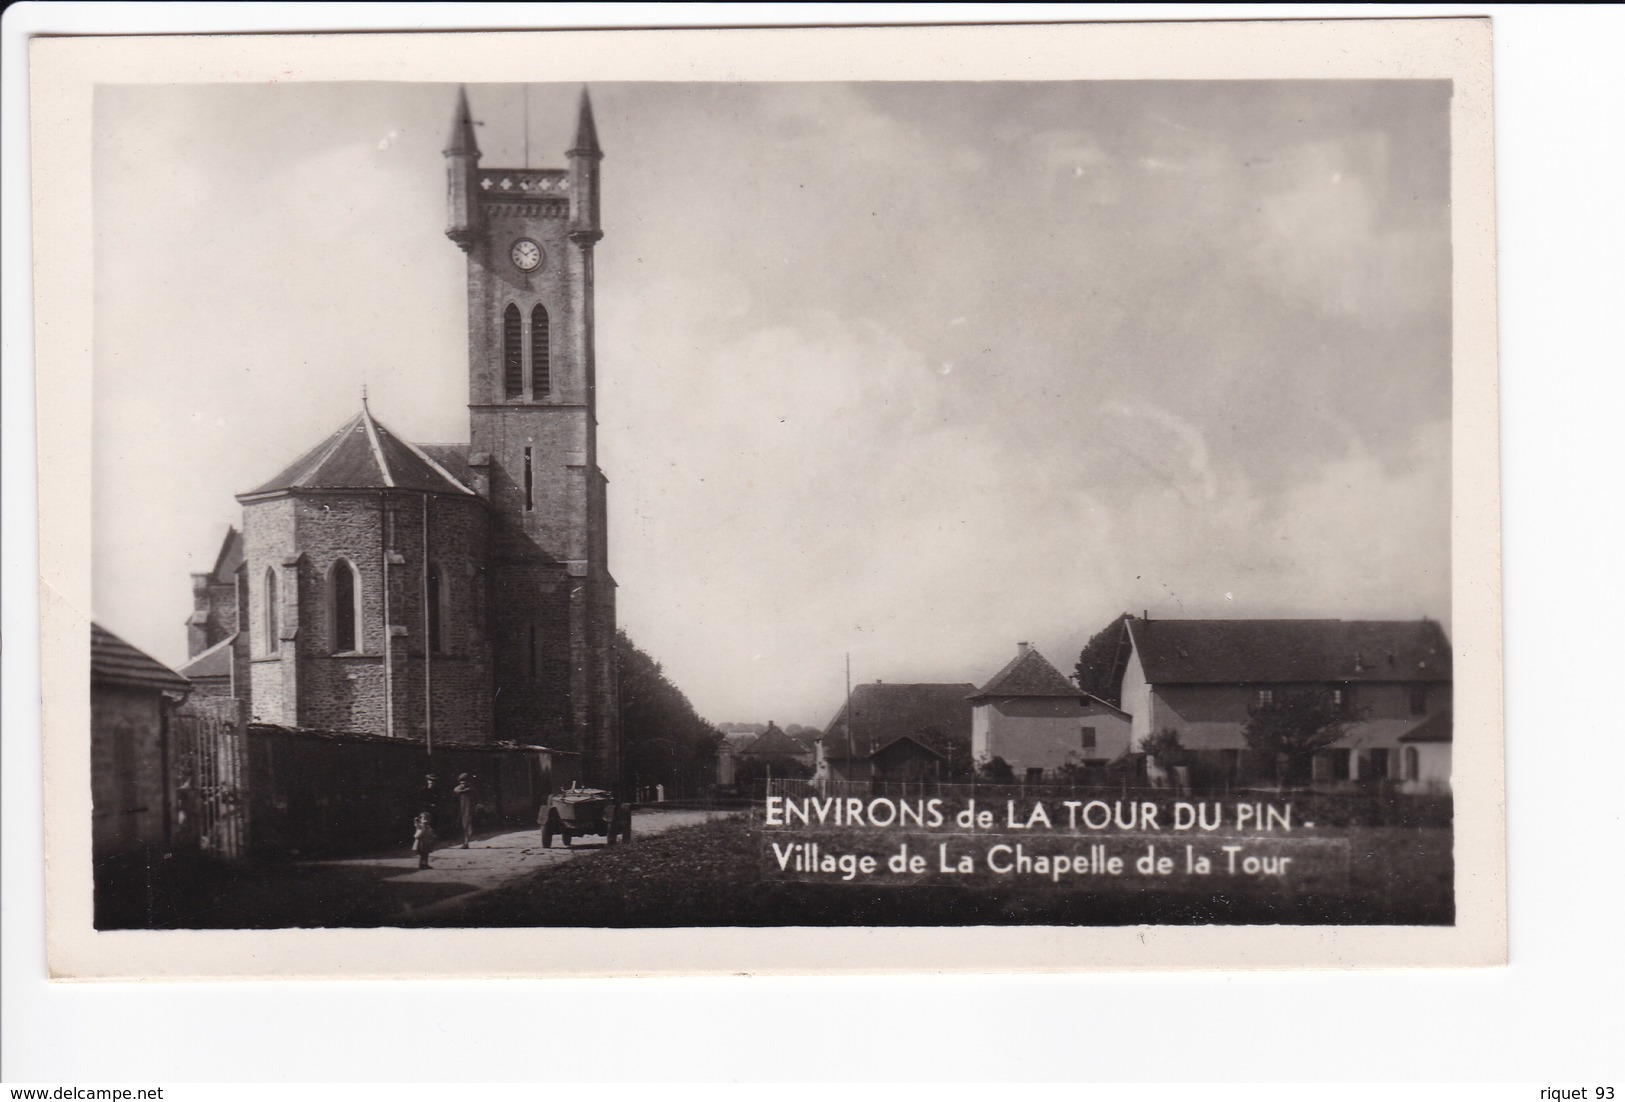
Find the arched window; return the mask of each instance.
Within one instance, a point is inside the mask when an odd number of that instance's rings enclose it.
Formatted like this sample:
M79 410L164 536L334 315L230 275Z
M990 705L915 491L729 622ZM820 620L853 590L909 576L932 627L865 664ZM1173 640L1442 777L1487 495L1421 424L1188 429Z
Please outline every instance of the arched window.
M274 566L265 571L263 592L264 606L264 653L275 654L279 649L279 621L278 582Z
M437 653L444 650L442 631L443 617L443 591L442 576L439 566L431 563L428 568L427 579L427 637L430 650Z
M329 585L333 651L339 653L360 651L358 628L359 623L360 585L354 566L341 558L333 564Z
M531 311L531 339L532 395L537 399L549 394L551 389L549 316L544 306L538 302Z
M510 399L523 397L523 366L521 340L522 336L522 322L519 307L509 303L504 313L504 376L506 397Z

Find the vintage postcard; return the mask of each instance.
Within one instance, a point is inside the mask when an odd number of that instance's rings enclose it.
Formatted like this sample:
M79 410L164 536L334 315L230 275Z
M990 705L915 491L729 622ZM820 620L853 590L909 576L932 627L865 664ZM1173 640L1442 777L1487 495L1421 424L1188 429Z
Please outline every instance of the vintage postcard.
M31 52L50 965L57 977L358 976L1488 965L1505 961L1493 173L1488 20L37 40Z

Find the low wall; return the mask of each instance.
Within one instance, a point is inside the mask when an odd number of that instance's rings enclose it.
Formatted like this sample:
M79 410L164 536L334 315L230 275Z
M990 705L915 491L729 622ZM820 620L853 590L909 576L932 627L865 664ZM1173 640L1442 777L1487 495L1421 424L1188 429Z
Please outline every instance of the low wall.
M307 730L252 723L247 729L250 854L260 859L356 854L409 845L417 800L426 773L433 772L444 795L438 831L447 838L457 829L456 797L451 794L460 773L473 774L476 797L476 831L534 824L537 810L551 792L569 786L578 774L578 755L534 747L447 743L437 744L432 760L421 743L375 735Z

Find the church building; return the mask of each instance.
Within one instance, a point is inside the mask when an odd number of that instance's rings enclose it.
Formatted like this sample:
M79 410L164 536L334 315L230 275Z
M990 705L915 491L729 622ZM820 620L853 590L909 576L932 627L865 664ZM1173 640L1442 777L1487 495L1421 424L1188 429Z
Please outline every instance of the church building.
M407 740L504 741L578 751L583 779L605 785L620 781L615 641L615 584L607 568L606 480L597 463L592 250L599 239L599 145L589 99L584 91L566 168L483 168L465 91L459 92L445 155L449 209L447 235L467 256L469 443L413 444L392 431L367 406L270 479L240 495L243 523L229 535L212 572L194 576L194 611L188 622L190 663L209 685L247 700L250 719L289 727L366 732Z

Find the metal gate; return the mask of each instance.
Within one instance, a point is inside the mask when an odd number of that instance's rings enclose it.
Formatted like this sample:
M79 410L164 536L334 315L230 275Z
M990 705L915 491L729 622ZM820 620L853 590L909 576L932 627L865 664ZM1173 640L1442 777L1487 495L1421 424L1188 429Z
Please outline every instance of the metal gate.
M236 698L192 697L175 714L171 744L172 838L176 844L220 859L235 860L247 855L247 843L246 736L240 703Z

